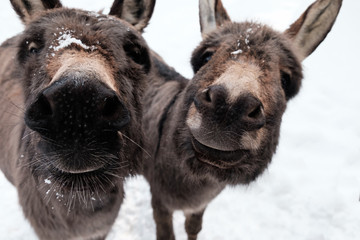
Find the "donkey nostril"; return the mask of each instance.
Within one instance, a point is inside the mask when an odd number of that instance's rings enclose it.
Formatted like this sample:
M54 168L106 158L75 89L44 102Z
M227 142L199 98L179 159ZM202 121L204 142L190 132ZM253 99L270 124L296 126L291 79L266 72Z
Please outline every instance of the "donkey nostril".
M261 117L263 113L263 109L262 105L259 105L253 109L248 115L248 117L256 119L257 118Z
M36 104L38 109L37 110L44 116L51 116L53 113L53 111L50 103L48 99L42 94L38 99Z
M209 88L206 89L201 92L204 94L204 100L210 103L212 101L210 93Z
M110 120L114 120L118 118L121 111L120 107L121 105L121 104L117 96L112 96L114 97L105 98L104 101L105 103L102 110L102 116L107 119Z
M44 94L40 94L40 95L35 102L30 105L26 111L25 116L25 122L28 127L35 131L42 132L47 130L45 129L49 129L51 120L53 117L53 111L52 107L51 102Z
M238 109L238 116L240 121L239 122L244 130L247 131L252 131L257 130L261 128L265 125L266 121L266 118L264 113L264 109L263 105L259 99L251 95L246 95L239 98L235 108L233 109Z
M102 109L100 109L100 112L103 120L107 127L111 126L111 128L116 130L120 130L126 125L130 122L130 115L127 109L120 99L115 95L110 95L104 99L104 104L102 105Z
M194 99L194 103L197 109L201 111L212 111L217 110L226 106L226 101L227 93L226 89L222 86L218 85L213 85L197 93Z

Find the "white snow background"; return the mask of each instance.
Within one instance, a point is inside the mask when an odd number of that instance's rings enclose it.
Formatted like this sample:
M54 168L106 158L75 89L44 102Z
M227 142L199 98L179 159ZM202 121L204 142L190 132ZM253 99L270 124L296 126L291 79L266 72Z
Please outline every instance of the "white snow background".
M297 97L290 102L283 118L279 147L270 167L257 181L249 186L240 186L226 189L209 205L205 213L203 228L199 236L199 240L290 240L351 240L360 239L360 81L359 73L360 59L360 1L352 0L344 0L343 6L334 27L325 40L311 56L304 61L304 78L302 88ZM189 61L192 51L200 41L200 36L197 0L158 0L152 20L144 35L150 47L159 53L171 65L187 77L191 77L192 73ZM142 177L128 180L126 187L126 198L108 239L143 240L155 240L155 225L152 218L149 187ZM285 30L311 4L313 0L251 0L223 0L224 5L234 21L255 20L269 24L278 30ZM24 218L19 205L15 188L0 173L0 239L25 240L37 239L29 224ZM8 1L2 0L0 4L0 42L22 31L23 27ZM105 8L106 13L113 1L62 0L63 5L95 11ZM177 212L174 217L174 226L178 240L186 239L183 223L184 219L182 212Z

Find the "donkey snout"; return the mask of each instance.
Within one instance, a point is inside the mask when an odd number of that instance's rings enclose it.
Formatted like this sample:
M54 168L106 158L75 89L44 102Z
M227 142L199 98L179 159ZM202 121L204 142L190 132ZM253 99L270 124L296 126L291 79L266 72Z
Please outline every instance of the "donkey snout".
M115 92L99 81L91 80L77 81L64 79L56 82L41 92L35 101L27 109L25 116L25 121L28 127L40 133L50 133L55 134L58 132L69 132L76 133L83 132L90 129L97 131L107 130L118 131L130 122L129 112Z
M195 107L202 116L206 118L210 118L213 124L224 124L228 126L235 125L242 130L249 131L257 130L263 127L265 123L265 116L262 102L251 93L244 93L238 97L235 101L230 101L228 92L222 85L213 85L200 92L195 96L194 101Z

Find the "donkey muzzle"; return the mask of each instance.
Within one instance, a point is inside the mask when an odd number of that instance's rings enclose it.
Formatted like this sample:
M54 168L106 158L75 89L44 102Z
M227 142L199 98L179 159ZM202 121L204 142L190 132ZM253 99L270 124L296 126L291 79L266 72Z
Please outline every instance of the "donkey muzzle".
M63 133L80 133L89 128L97 130L118 131L128 124L130 120L129 112L117 94L100 81L95 79L73 79L63 78L55 82L39 94L34 102L27 108L25 116L25 122L29 128L42 134Z

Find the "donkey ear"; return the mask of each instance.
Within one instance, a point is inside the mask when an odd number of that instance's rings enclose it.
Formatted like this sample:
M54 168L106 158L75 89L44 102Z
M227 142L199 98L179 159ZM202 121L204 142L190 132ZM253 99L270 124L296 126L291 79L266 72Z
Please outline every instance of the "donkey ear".
M290 26L290 28L285 31L285 34L292 40L296 47L299 52L299 60L303 60L312 53L325 38L330 31L336 19L342 4L342 0L317 0L305 11L297 21Z
M134 26L138 31L142 32L143 30L148 24L152 15L156 0L115 0L112 6L109 14L116 16L128 22Z
M37 14L39 12L44 11L48 9L50 9L62 7L62 5L59 0L10 0L11 3L14 9L21 19L25 24L31 20L33 16Z
M231 20L222 4L221 0L199 0L199 11L200 23L201 31L203 38L209 33L213 31L218 27L225 23L226 22L230 22Z

